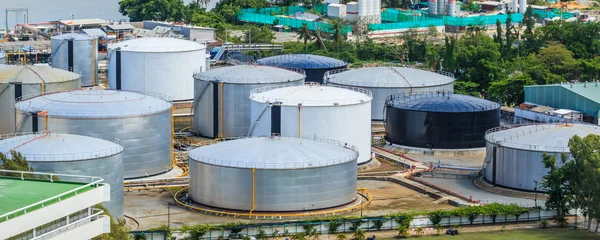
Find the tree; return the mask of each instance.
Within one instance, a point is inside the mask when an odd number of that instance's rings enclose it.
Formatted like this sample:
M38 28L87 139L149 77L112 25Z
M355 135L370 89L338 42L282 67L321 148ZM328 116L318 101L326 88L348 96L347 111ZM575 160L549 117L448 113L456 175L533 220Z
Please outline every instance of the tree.
M354 229L353 235L353 239L356 240L365 240L366 238L366 236L365 231L359 228L355 230Z
M119 219L115 220L111 215L109 211L102 205L100 204L93 206L105 212L103 213L108 216L110 219L110 233L106 233L92 239L97 240L129 240L129 230L127 226L125 224L124 220Z
M341 233L336 235L336 240L346 240L347 238L345 234Z
M509 78L494 82L490 86L488 92L488 98L509 106L513 106L524 102L524 86L530 85L534 85L537 83L527 75L522 74L514 77L509 77Z
M119 3L119 12L125 16L129 17L131 21L156 20L161 21L183 21L186 11L186 7L182 0L121 0Z
M573 79L577 79L580 77L579 72L580 64L573 56L572 52L567 49L561 44L551 43L546 47L542 48L539 53L533 56L530 56L529 61L533 66L537 61L550 72L550 73L560 77L560 82L565 81ZM556 83L558 82L545 82L548 84Z
M479 91L479 84L475 83L475 82L455 81L454 91L459 94L468 95L479 97L481 96L480 92Z
M302 23L302 27L300 28L298 40L304 40L305 52L308 52L308 41L312 41L313 39L312 34L308 27L307 23Z
M567 223L561 221L567 218L566 216L573 205L572 202L572 192L568 183L569 177L566 168L558 167L557 164L556 156L544 153L543 158L544 167L549 170L548 174L543 177L542 178L541 186L547 189L548 198L545 205L548 209L555 210L557 211L557 220L561 225ZM564 165L568 159L565 153L561 154L560 164Z
M492 81L493 82L505 78L507 74L506 74L502 65L501 64L501 54L499 50L499 44L495 43L492 38L483 34L479 33L472 36L465 37L459 40L457 46L457 54L456 59L457 65L455 70L453 71L459 80L470 82L478 83L481 90L487 89Z
M591 226L592 218L600 219L600 207L598 203L600 199L600 193L597 192L600 188L599 182L600 180L600 136L591 134L582 138L576 135L569 140L569 149L574 161L569 162L565 166L568 170L571 177L569 182L574 195L574 206L580 209L585 217L588 218L588 230Z
M30 166L29 166L28 162L24 156L23 157L21 153L14 151L16 150L11 150L9 154L5 155L4 153L0 152L0 169L6 170L19 171L29 172L33 172L35 170ZM8 174L8 173L5 175L12 176L20 176L20 174Z
M257 238L255 239L262 240L266 240L268 237L267 233L262 229L259 229L255 237Z
M270 30L268 26L264 26L260 27L254 25L250 25L244 33L244 41L248 43L272 43L272 42L275 38L274 32Z

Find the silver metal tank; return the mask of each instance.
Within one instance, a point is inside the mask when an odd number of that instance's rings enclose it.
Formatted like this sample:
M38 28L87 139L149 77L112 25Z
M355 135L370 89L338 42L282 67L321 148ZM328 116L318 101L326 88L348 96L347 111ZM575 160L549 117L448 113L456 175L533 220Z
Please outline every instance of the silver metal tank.
M98 78L98 46L97 39L88 35L84 34L69 33L52 37L51 42L51 66L57 68L77 73L81 75L81 86L91 86L98 85L97 76Z
M123 155L124 167L124 177L128 179L161 174L171 169L172 147L172 104L166 96L145 94L134 92L110 90L96 90L88 89L48 94L36 97L27 97L16 104L17 123L16 128L18 132L42 132L46 126L48 130L90 136L110 140L118 139L125 148ZM37 112L48 111L47 124L43 117L38 117Z
M541 185L542 179L548 172L542 161L544 152L557 156L557 166L561 166L560 161L562 153L570 153L568 145L569 139L576 135L580 137L584 137L590 134L595 134L600 135L600 127L596 125L580 124L559 124L546 124L524 125L502 126L488 130L485 136L486 144L486 156L484 164L486 180L495 184L506 187L530 191L539 190L545 190Z
M77 135L57 133L24 133L18 134L4 135L0 137L0 148L0 152L10 154L11 149L21 153L35 171L62 174L95 176L103 178L105 182L110 185L110 201L103 203L114 217L123 219L124 215L123 182L123 159L122 157L123 147L116 143L96 138Z
M333 70L326 73L324 78L324 82L331 85L357 87L367 89L371 91L373 95L371 114L372 120L382 121L384 117L383 113L385 105L385 101L387 97L393 94L399 94L410 95L418 93L444 91L447 92L452 92L454 87L454 78L453 74L445 72L431 72L417 69L393 66L383 66L381 67L370 67L355 69L345 69Z
M353 146L336 141L314 138L309 139L280 137L275 137L261 137L237 139L197 148L189 152L190 180L189 196L192 200L201 204L227 209L250 211L298 211L328 208L349 203L357 198L357 162L358 152Z
M251 124L250 113L250 91L256 88L267 86L298 86L303 84L305 78L304 71L299 69L285 69L267 66L247 65L218 68L193 75L195 79L194 114L194 126L198 135L211 138L226 137L224 138L247 136Z
M41 66L19 65L3 65L0 69L0 134L15 133L15 99L25 95L40 94L46 92L51 92L71 90L80 88L80 75L60 69Z

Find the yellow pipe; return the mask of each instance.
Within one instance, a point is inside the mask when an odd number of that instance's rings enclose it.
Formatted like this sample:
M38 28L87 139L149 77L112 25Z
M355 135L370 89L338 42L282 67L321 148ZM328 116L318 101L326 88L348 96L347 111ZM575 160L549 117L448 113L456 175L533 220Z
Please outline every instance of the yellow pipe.
M251 217L253 210L254 212L255 206L255 174L256 170L254 167L252 170L252 194L251 192L252 198L252 208L249 213Z
M48 117L48 115L45 115L44 118L44 133L47 133Z
M219 102L220 107L219 114L220 114L219 123L219 131L217 139L218 138L223 138L223 130L224 112L224 99L223 89L224 83L221 82L219 88L220 86L220 94L219 98L220 104Z
M172 134L171 137L171 152L172 164L175 165L176 165L176 160L174 154L174 141L175 137L174 120L174 106L172 106L171 109L171 118L172 116L171 122L172 120L171 129Z

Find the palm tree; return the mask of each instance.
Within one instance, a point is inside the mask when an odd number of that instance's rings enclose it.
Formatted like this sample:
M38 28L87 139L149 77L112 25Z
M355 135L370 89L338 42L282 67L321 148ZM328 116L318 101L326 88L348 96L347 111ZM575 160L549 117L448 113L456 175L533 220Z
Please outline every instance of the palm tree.
M341 33L340 32L342 27L342 23L337 19L336 19L332 21L331 24L332 37L337 46L339 53L339 46L341 37Z
M327 50L324 40L321 35L321 33L320 29L317 28L315 32L315 38L317 42L317 45L318 49L322 49Z
M300 33L298 40L299 40L303 39L305 48L305 52L307 52L308 45L308 41L312 41L313 39L311 32L308 27L307 23L303 23L299 33Z
M360 229L356 229L353 234L353 239L356 240L364 240L365 238L365 231L359 228Z

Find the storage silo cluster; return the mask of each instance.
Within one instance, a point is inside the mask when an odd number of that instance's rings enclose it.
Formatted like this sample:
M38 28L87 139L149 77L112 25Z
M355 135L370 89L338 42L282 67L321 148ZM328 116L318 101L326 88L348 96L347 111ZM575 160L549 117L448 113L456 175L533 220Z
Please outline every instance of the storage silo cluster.
M329 71L325 75L324 80L328 85L355 87L363 88L372 92L373 98L371 112L371 119L381 121L384 117L385 104L386 98L391 95L396 94L410 95L418 93L442 91L445 92L452 92L454 87L454 77L451 73L441 72L431 72L417 69L391 66L385 66L381 67L370 67L355 69L346 69Z
M279 55L260 59L256 61L257 64L262 65L278 67L282 68L303 69L306 74L306 82L312 82L323 83L323 79L324 75L327 71L346 68L349 63L329 57L309 54L288 54L286 55Z
M0 152L8 154L10 159L10 151L13 150L21 154L28 162L31 167L37 172L44 172L62 174L90 176L95 176L103 178L105 183L110 184L110 201L103 203L114 217L121 219L124 217L123 180L123 147L116 143L110 141L84 136L50 132L48 133L30 133L16 134L0 136Z
M432 149L462 149L481 148L485 147L484 135L487 130L499 126L500 122L500 104L479 98L440 91L440 92L417 94L409 96L398 94L389 96L385 103L386 113L385 118L386 140L391 143L403 146Z
M206 46L195 42L172 38L138 38L109 45L109 89L157 93L167 96L176 101L192 100L194 96L194 83L192 75L196 72L202 72L207 70L206 51Z
M544 153L556 156L559 167L561 156L564 152L570 158L569 140L574 136L584 137L590 134L600 135L600 127L596 125L580 124L567 124L557 123L555 124L546 124L503 126L489 130L485 136L486 143L485 174L486 180L494 184L510 188L531 191L537 190L542 191L546 189L541 186L542 177L546 175L548 171L542 161Z
M218 68L194 75L195 82L194 111L194 126L197 132L201 136L215 138L225 138L247 136L251 123L249 94L253 89L266 86L298 86L304 83L305 75L303 70L299 69L285 69L267 66L247 65L234 66Z
M106 90L78 90L72 91L53 93L41 96L24 99L16 104L16 132L42 132L46 130L53 132L62 132L89 136L111 140L117 139L125 148L123 153L124 173L124 178L135 178L155 175L169 171L172 167L171 160L172 156L172 105L168 97L124 91ZM40 112L46 115L41 117Z
M360 88L324 86L314 83L308 83L302 86L288 87L266 87L253 90L249 96L252 101L251 108L252 125L249 136L267 136L272 134L279 134L285 137L315 137L340 141L356 146L359 152L358 164L365 164L371 160L371 106L372 96L370 91Z
M81 76L77 74L56 68L40 66L18 65L6 65L0 68L0 134L14 133L16 124L15 109L16 99L37 94L41 94L47 92L54 92L59 91L72 90L80 88L81 80Z
M201 204L226 209L249 211L275 211L279 212L313 210L334 207L350 203L357 198L357 163L358 151L351 145L335 141L316 138L293 138L273 136L233 140L194 149L189 153L190 177L189 197L194 201Z
M89 86L98 85L98 46L97 39L85 34L68 33L52 37L51 40L51 65L52 67L74 72L81 75L81 86Z

